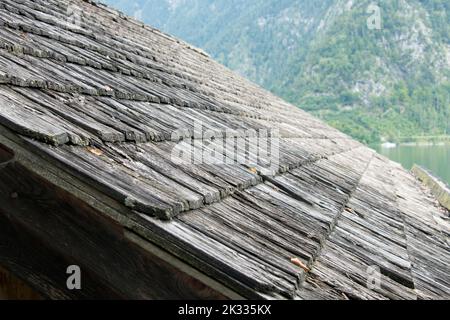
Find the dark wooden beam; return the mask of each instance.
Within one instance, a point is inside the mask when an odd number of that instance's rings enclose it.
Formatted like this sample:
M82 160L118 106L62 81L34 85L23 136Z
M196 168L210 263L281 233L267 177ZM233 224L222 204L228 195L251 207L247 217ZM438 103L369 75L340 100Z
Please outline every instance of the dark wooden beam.
M0 170L0 264L40 291L44 297L56 299L89 299L93 298L110 299L224 299L225 296L165 261L128 238L123 227L62 189L54 185L17 162L6 163ZM82 271L82 290L69 291L66 286L67 275L66 270L69 265L79 265Z
M0 268L0 300L40 300L43 298L37 292L20 279L19 279L7 270L1 267Z
M67 277L66 270L71 263L68 259L48 247L42 240L20 224L9 219L12 214L6 214L0 210L0 265L7 269L16 277L21 279L44 299L88 299L93 297L101 299L114 298L119 298L121 297L99 282L88 270L84 270L81 281L85 284L83 290L77 291L71 291L67 289L66 284Z

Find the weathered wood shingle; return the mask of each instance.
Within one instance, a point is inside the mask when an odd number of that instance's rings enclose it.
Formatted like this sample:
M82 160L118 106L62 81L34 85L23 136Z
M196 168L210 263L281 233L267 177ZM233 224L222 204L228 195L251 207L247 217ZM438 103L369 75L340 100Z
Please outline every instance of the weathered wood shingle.
M0 127L14 133L29 150L72 177L119 203L132 215L118 218L126 229L136 233L243 296L306 299L322 298L335 299L437 299L450 297L450 262L449 243L450 225L447 213L425 194L413 177L392 162L301 110L283 101L218 64L200 50L92 1L20 0L1 0L0 5ZM210 131L222 138L227 132L251 145L253 136L266 130L279 132L279 166L267 173L262 165L227 164L234 150L223 150L224 164L178 163L173 161L172 153L181 140L188 144L203 139L203 133ZM381 271L381 288L368 288L369 268L375 266ZM208 141L208 151L217 150L218 139ZM79 10L82 16L73 18L73 10ZM201 122L203 129L196 130L195 122Z

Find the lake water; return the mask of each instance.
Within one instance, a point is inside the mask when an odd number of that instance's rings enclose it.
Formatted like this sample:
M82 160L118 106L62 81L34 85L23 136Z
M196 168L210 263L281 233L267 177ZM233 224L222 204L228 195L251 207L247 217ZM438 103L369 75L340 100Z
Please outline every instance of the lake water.
M435 176L440 177L442 181L447 182L450 186L450 144L444 145L422 146L419 145L409 146L398 146L394 148L383 148L380 146L376 148L378 152L394 161L401 163L405 169L410 170L414 164L418 164L432 172Z

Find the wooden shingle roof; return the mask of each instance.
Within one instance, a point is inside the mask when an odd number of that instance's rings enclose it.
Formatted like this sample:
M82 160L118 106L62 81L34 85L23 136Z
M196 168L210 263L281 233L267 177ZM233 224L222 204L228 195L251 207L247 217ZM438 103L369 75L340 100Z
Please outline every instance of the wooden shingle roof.
M84 201L102 211L128 230L154 244L241 296L248 298L340 299L351 298L374 299L433 299L450 298L450 224L448 216L410 174L394 163L301 110L283 101L218 64L200 50L138 22L102 5L89 1L49 0L1 0L0 5L0 129L3 139L18 139L26 151L45 159L51 172L61 172L121 206L114 214L90 192L75 193ZM279 130L279 166L270 172L256 165L177 163L173 161L173 151L184 137L184 141L201 140L203 131L197 136L195 122L202 122L203 128L224 136L228 130L251 145L253 132ZM373 267L380 272L381 286L373 288L368 285ZM208 147L213 149L218 140L211 140ZM175 131L180 139L172 139Z

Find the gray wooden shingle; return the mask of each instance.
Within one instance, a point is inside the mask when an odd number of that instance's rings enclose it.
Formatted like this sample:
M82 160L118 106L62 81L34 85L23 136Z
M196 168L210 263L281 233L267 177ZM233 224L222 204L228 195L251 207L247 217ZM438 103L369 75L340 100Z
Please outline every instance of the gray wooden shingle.
M279 297L301 299L441 299L450 297L450 224L447 212L441 210L423 191L411 175L392 162L303 111L285 102L221 66L200 50L92 1L20 0L2 0L0 4L0 125L16 134L30 150L51 161L55 166L95 188L139 216L140 230L148 230L164 242L159 246L247 297ZM249 145L253 144L252 136L265 130L279 130L279 165L267 175L263 164L188 164L173 162L172 153L182 140L185 144L183 150L201 152L194 142L206 142L211 153L229 131ZM367 286L368 270L372 266L380 267L381 287L373 289ZM68 5L76 5L83 13L80 25L72 25ZM223 149L222 159L230 160L231 151L246 152L245 147L232 147ZM202 137L207 130L216 133L218 139L210 140ZM203 124L200 133L196 131L196 122Z

